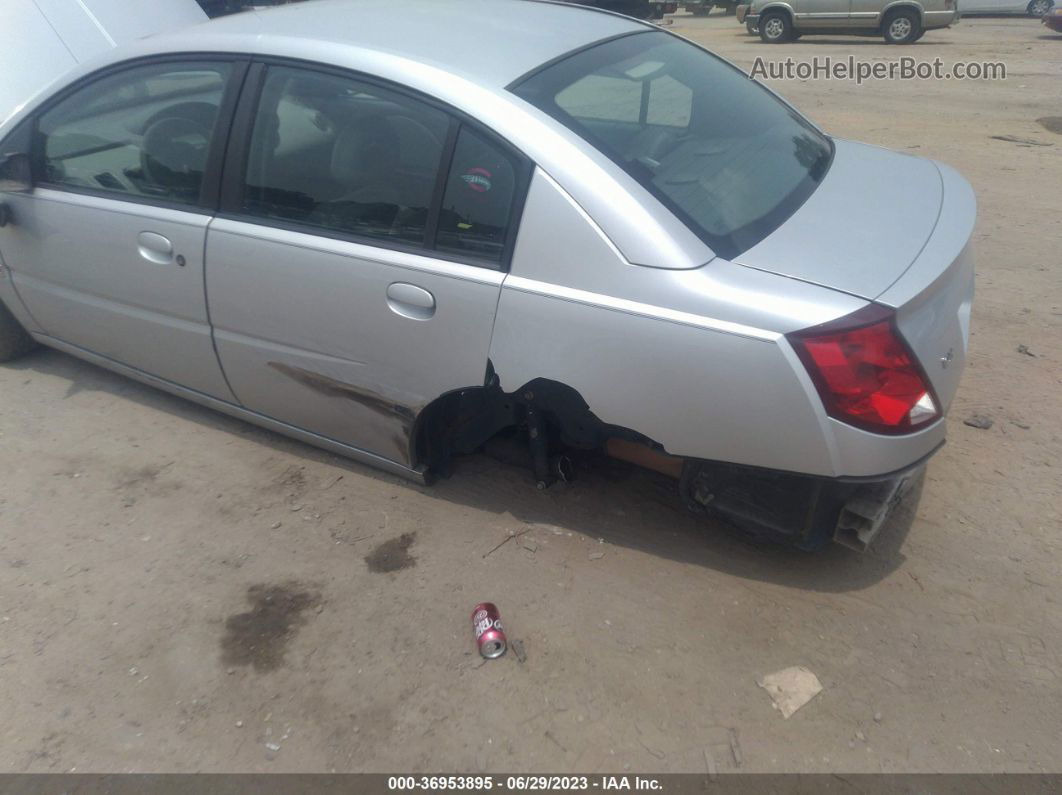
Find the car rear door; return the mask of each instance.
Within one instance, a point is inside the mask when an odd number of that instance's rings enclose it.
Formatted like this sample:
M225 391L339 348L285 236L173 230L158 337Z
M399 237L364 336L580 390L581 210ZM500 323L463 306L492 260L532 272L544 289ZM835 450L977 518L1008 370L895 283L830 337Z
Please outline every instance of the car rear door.
M516 228L516 211L524 186L525 163L502 143L423 98L365 77L278 63L255 67L260 92L250 92L238 114L227 162L221 212L207 236L207 289L218 355L237 398L248 409L407 467L412 461L410 438L418 415L431 400L452 390L483 385L496 306Z
M34 125L35 188L31 193L5 195L16 222L0 230L0 247L20 298L39 326L52 338L217 398L233 401L214 352L204 293L203 255L206 229L212 217L218 187L207 175L217 172L228 122L247 65L237 60L198 56L124 65L88 79L48 104L28 123Z

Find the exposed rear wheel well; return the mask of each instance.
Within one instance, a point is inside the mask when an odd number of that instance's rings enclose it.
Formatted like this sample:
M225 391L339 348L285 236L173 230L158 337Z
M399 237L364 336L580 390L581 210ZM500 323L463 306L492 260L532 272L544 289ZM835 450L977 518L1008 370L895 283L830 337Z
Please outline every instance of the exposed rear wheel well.
M588 450L604 447L609 439L619 438L641 443L663 452L661 447L637 432L601 421L574 388L560 382L541 378L532 380L512 392L505 392L491 367L486 385L451 392L436 399L419 414L412 433L413 466L425 466L432 476L449 477L454 456L471 454L506 429L545 428L547 444L554 448L572 448Z
M671 456L657 443L632 430L605 423L593 413L578 391L563 383L539 377L510 392L505 392L490 369L486 385L455 391L437 398L420 413L413 429L414 464L426 467L429 477L449 477L455 457L481 451L501 462L533 469L539 489L556 480L570 480L564 469L565 451L601 449L609 456L674 478L677 498L690 510L715 517L746 539L779 541L810 550L819 548L838 532L840 516L859 485L738 465ZM855 516L849 518L852 529L842 543L863 548L881 524ZM572 462L568 460L569 474L574 474Z

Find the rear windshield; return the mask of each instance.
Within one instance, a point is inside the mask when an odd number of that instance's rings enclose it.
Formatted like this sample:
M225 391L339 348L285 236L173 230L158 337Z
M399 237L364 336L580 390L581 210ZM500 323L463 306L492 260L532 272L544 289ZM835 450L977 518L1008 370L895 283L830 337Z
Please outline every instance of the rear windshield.
M832 157L832 143L789 107L728 63L681 39L661 32L644 32L596 45L549 65L513 86L511 90L579 134L645 186L720 256L731 258L752 247L784 222L810 195L826 173Z

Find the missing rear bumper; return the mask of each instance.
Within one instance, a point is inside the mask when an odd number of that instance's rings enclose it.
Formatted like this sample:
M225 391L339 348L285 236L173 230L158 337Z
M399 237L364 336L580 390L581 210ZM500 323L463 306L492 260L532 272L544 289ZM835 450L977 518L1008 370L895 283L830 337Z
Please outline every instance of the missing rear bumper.
M909 491L909 485L921 470L911 470L876 481L849 482L707 462L687 461L681 481L681 492L691 510L715 515L746 535L761 540L778 542L811 551L819 549L831 540L861 552L866 550Z

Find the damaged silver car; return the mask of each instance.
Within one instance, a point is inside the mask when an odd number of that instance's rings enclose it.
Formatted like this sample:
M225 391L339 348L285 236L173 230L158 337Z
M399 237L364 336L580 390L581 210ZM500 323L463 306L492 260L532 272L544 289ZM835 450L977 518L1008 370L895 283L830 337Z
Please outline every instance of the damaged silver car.
M812 550L832 538L862 548L877 530L907 480L940 447L965 358L974 278L970 243L976 204L968 183L943 164L829 137L765 87L701 47L646 23L578 6L511 0L326 0L230 17L128 45L79 69L0 127L4 162L0 214L0 356L9 359L39 342L233 415L422 483L451 473L454 460L503 433L520 440L539 488L569 474L563 451L599 449L673 476L685 503L754 533Z

